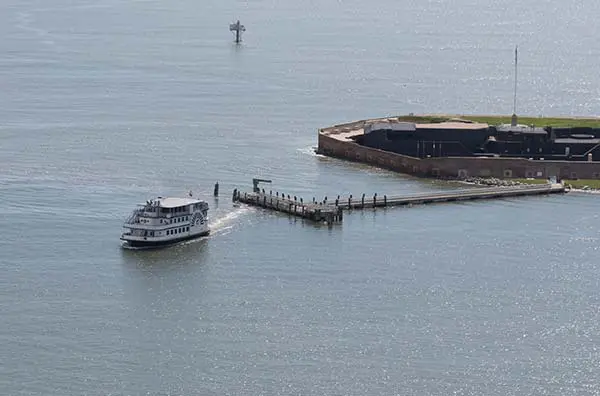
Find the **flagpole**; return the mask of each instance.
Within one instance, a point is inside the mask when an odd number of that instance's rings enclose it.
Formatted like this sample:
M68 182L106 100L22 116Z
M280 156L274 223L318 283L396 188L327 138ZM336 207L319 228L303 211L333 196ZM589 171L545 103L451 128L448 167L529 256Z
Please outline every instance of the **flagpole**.
M514 95L513 112L516 116L517 93L517 75L518 71L517 67L518 57L518 46L516 46L515 49L515 72L514 91Z

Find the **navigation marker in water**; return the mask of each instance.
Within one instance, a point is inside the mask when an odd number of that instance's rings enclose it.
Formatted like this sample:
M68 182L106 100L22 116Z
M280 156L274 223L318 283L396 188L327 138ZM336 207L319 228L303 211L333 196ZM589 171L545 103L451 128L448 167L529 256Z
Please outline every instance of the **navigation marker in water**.
M241 37L243 32L247 31L246 30L245 26L240 24L239 20L236 21L238 22L231 24L230 25L230 30L231 32L235 32L235 43L239 43L238 44L242 41Z

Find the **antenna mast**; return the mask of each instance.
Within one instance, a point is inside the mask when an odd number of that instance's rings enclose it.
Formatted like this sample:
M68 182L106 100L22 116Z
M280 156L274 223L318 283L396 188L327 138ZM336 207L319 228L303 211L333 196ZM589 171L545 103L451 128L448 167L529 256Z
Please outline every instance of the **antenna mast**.
M517 93L517 89L518 63L518 46L516 46L515 49L515 72L514 91L514 102L513 113L516 114Z
M517 104L517 93L518 61L518 46L515 46L515 56L514 65L515 69L514 74L514 88L513 109L513 113L511 121L511 126L516 126L517 124L516 106Z

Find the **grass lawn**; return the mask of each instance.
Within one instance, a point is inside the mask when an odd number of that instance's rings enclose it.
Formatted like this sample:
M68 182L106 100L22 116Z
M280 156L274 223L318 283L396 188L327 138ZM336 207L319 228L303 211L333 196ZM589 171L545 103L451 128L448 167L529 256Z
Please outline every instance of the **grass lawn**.
M563 179L565 185L569 185L573 188L578 189L582 189L585 187L592 189L596 189L600 190L600 180L592 179L585 179L571 180ZM533 184L543 184L548 182L544 179L512 179L512 180L524 183Z
M596 127L600 128L600 118L587 117L530 117L524 116L518 118L519 124L532 125L540 127L550 126L561 127ZM437 123L447 121L453 118L459 118L465 120L486 123L490 125L510 124L511 120L511 116L475 115L408 115L399 117L402 121L422 123Z

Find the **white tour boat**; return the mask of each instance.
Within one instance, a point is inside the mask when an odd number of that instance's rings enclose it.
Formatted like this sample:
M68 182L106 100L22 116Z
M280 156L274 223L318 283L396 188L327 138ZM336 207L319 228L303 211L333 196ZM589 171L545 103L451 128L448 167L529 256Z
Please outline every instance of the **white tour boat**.
M126 230L121 236L121 240L131 247L157 247L174 244L178 242L208 235L210 231L208 223L208 203L199 199L187 198L159 197L154 200L150 200L143 204L132 213L123 226Z

